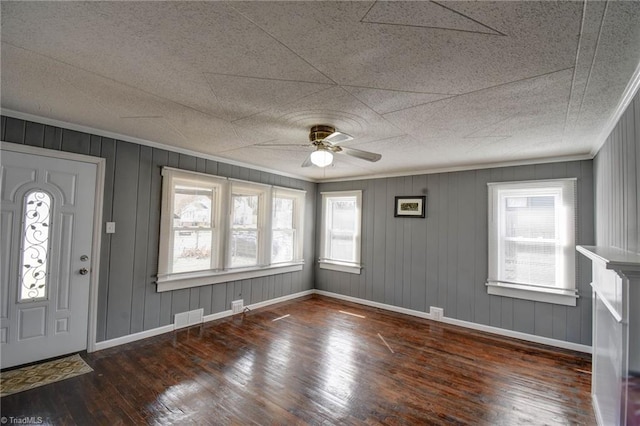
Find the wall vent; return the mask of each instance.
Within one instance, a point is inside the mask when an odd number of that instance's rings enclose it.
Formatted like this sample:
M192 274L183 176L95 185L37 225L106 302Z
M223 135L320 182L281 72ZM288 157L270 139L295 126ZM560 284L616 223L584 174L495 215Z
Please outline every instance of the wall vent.
M177 329L201 323L203 322L203 308L186 312L175 314L174 321L174 328Z

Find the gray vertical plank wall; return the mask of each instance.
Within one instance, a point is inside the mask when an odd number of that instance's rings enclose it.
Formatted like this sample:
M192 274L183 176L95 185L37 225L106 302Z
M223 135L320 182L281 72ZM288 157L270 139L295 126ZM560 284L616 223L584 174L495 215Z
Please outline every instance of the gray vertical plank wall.
M640 253L640 92L638 92L622 116L607 140L594 159L594 171L596 202L596 240L598 245L615 247Z
M1 116L1 137L3 141L102 157L106 159L106 168L103 221L116 221L116 234L102 234L98 304L97 342L103 341L171 324L175 313L202 308L205 316L230 309L230 301L239 298L244 299L245 304L256 303L314 288L313 262L315 245L314 240L317 184L196 157L13 118ZM161 169L164 165L269 184L275 184L307 191L304 222L305 247L304 252L305 265L302 271L236 282L225 283L169 292L157 293L154 278L157 271L161 196Z
M316 289L327 291L424 312L431 306L444 308L445 316L475 323L586 345L591 345L591 270L582 261L577 261L577 286L580 295L576 308L490 295L486 292L488 232L487 228L488 182L576 177L578 184L578 207L577 244L594 244L593 164L591 160L568 162L365 180L319 183L317 203L320 203L320 191L363 190L362 254L363 268L361 276L316 268ZM400 195L418 195L427 194L427 210L425 219L393 217L394 197ZM321 219L319 211L316 220L319 225Z

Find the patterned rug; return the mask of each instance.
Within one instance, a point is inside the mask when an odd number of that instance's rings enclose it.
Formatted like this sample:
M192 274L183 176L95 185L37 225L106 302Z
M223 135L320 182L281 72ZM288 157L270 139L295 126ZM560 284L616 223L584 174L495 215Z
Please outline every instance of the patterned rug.
M75 355L13 370L2 373L0 377L0 398L5 396L41 386L81 375L87 373L94 371L78 354Z

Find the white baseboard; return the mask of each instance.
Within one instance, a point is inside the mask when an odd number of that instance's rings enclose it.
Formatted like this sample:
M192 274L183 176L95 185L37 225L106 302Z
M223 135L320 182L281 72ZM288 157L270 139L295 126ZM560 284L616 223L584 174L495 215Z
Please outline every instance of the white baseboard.
M207 322L216 320L224 318L230 316L234 315L233 314L232 310L228 310L220 312L204 316L203 318L203 322Z
M518 339L586 353L592 353L591 346L554 339L506 329L451 318L444 316L440 322L462 327ZM316 289L314 293L326 296L382 309L427 319L434 320L429 313L414 310L362 299Z
M94 350L88 352L93 352L117 346L155 336L169 332L174 331L174 324L171 324L164 326L116 338L104 341L98 342L94 345Z
M93 352L129 343L147 338L174 331L176 329L173 323L168 325L141 332L96 343L89 352ZM249 305L247 307L252 310L278 303L309 295L314 294L315 290L307 290L300 292L288 295ZM234 315L231 310L227 310L220 312L204 316L202 322L208 322Z
M274 304L279 303L290 300L305 296L314 294L317 291L313 290L306 290L300 292L268 300L249 305L246 306L252 310L268 306Z
M392 305L367 300L321 290L315 290L316 294L339 299L382 309L395 312L427 319L432 319L431 315L428 313L409 309Z
M591 346L584 345L500 328L451 318L444 316L441 322L453 325L513 338L586 353L592 353ZM377 302L320 290L312 289L252 304L246 306L252 310L310 295L317 294L395 312L435 321L429 313ZM174 323L165 326L109 340L96 343L90 352L101 350L170 332L175 330ZM234 315L231 310L227 310L202 317L205 323Z
M591 354L593 350L591 346L545 337L530 334L491 326L445 317L441 321L445 323L462 327L499 335L551 346Z

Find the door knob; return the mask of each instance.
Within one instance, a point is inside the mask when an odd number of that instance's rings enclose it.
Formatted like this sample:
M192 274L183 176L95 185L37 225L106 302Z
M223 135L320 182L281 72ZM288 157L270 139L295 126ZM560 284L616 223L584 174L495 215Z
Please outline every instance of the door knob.
M86 268L82 268L79 270L79 274L81 275L85 275L89 273L89 270Z

